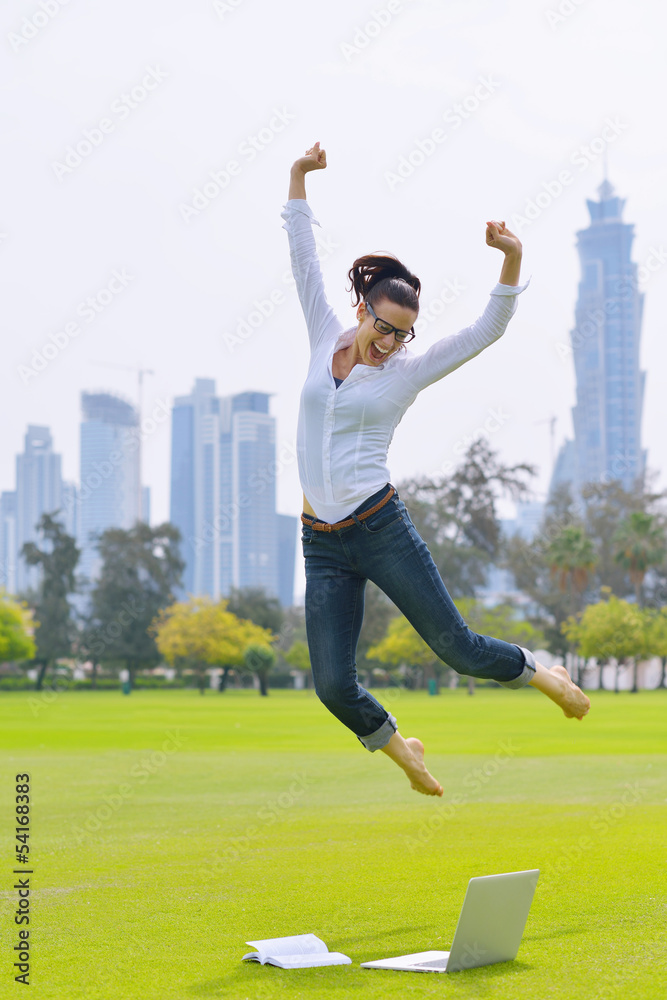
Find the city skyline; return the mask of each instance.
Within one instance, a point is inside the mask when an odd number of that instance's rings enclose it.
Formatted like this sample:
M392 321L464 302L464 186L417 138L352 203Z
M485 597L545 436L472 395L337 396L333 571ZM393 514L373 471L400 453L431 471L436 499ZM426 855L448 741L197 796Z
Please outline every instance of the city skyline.
M217 396L215 379L196 378L190 395L175 397L172 412L172 428L170 494L170 520L182 533L181 553L186 563L180 595L207 594L215 599L231 592L232 588L261 587L287 607L293 603L298 518L276 512L276 480L280 467L276 452L276 421L269 411L269 393L245 392L226 397Z
M367 14L349 0L323 12L317 46L298 16L281 51L272 39L283 36L286 11L260 0L240 3L223 16L211 3L187 10L120 0L102 18L71 5L8 55L0 69L13 100L1 134L8 192L0 223L2 301L7 333L0 392L10 417L0 451L0 483L10 485L27 425L50 426L67 481L76 479L79 392L99 384L99 362L153 370L143 382L145 415L204 375L215 377L221 396L244 390L272 392L280 455L294 447L299 395L308 362L304 321L290 277L287 242L280 215L286 199L290 164L318 139L327 151L328 170L307 179L307 196L316 218L327 297L345 325L354 323L346 272L358 255L383 249L398 255L422 281L421 314L413 347L419 353L473 321L483 309L501 267L498 255L483 244L485 219L504 218L524 243L522 278L533 277L502 340L420 396L397 428L388 459L393 480L443 473L456 464L473 434L484 429L504 462L536 464L535 495L544 498L550 481L549 422L555 417L555 445L572 436L571 411L576 395L571 359L558 353L574 323L580 264L574 234L589 224L586 204L602 181L604 158L636 231L634 251L645 301L640 367L647 372L643 444L666 486L667 456L661 428L667 423L667 399L653 376L666 362L663 326L667 306L665 150L660 127L664 61L651 16L624 0L572 5L567 17L515 0L485 0L465 5L407 1L365 46L355 45ZM168 520L169 433L163 420L141 441L144 482L152 487L153 521ZM279 509L298 516L302 500L295 461L285 461L276 485ZM136 374L108 368L103 388L135 398ZM4 12L8 34L20 25L25 11L12 1ZM354 112L362 92L373 111L373 126ZM259 75L243 55L248 50L266 70ZM254 28L260 12L268 28L259 38Z
M569 330L569 344L559 343L561 357L572 357L577 402L572 409L574 436L564 440L552 465L551 487L564 480L572 481L576 491L583 482L606 476L620 478L627 489L635 475L646 470L647 449L641 447L641 423L646 373L638 368L644 294L640 289L640 266L631 257L635 225L621 221L625 203L606 176L596 190L599 200L586 199L591 223L576 233L581 269L574 327ZM181 597L188 592L218 596L234 586L262 585L271 593L301 597L288 583L284 570L278 583L280 561L276 561L265 580L254 561L268 556L253 555L254 549L265 551L266 502L276 515L273 535L282 537L283 552L296 517L276 513L276 489L282 469L294 462L295 450L285 443L267 495L254 488L253 523L247 520L251 515L234 507L230 476L221 476L221 465L240 468L238 452L232 453L232 423L240 417L234 410L255 410L263 416L240 416L248 422L249 440L256 438L257 424L264 422L269 437L244 476L250 482L260 466L268 467L276 456L275 418L268 414L269 393L245 392L217 398L214 379L195 378L191 395L173 397L170 476L170 520L181 528L186 566ZM85 445L85 426L81 424L80 483L94 476L102 480L96 468L112 450L109 444ZM8 533L21 530L10 490L2 492L1 556L11 544ZM133 415L130 421L138 432L140 416L130 402L115 394L82 392L82 400L111 401L111 406ZM144 486L138 499L138 466L130 476L130 507L140 502L143 514L149 507L150 487ZM176 481L188 468L192 476L192 496L174 502ZM82 535L96 520L83 512L79 497L75 511L65 510L72 524L82 521ZM94 559L91 547L84 547L78 571L90 575ZM500 517L506 527L521 523L522 508L517 505L515 517ZM142 420L142 439L163 421ZM204 460L192 443L196 438L209 454ZM235 509L235 516L226 517L223 531L220 512ZM194 517L194 486L202 500ZM326 242L319 241L320 255L327 256ZM487 422L480 430L492 435L493 426ZM97 483L96 506L104 503ZM16 580L28 579L20 568ZM246 536L242 547L239 541L239 531ZM193 453L183 464L188 447ZM74 484L63 481L67 492ZM500 575L492 583L501 587ZM186 423L179 423L179 410ZM162 399L162 411L169 408Z
M215 395L215 380L198 378L190 395L175 397L171 410L172 442L170 521L182 532L181 552L186 565L179 600L190 594L227 597L233 588L260 587L287 607L293 603L298 518L276 512L276 478L280 470L275 443L275 419L269 412L269 394L248 392L221 398ZM141 436L150 428L130 401L108 392L81 392L79 475L77 483L62 480L62 462L48 427L29 425L23 454L16 456L16 489L0 491L0 563L3 585L13 593L38 585L38 569L26 566L19 554L24 541L38 541L37 523L43 513L55 514L82 550L76 571L86 593L95 582L101 565L94 541L107 528L129 529L139 520L150 522L150 488L141 484L140 463Z

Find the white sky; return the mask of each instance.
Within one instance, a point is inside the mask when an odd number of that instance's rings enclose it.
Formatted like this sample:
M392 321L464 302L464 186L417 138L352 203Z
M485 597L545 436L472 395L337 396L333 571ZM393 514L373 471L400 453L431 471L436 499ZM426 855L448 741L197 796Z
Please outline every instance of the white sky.
M491 443L506 461L538 464L537 495L545 493L550 473L549 417L557 415L556 446L570 434L575 385L572 361L557 350L573 324L579 269L574 233L589 224L585 198L596 197L607 146L610 179L627 203L623 218L635 224L634 260L641 263L667 243L664 6L627 0L441 0L379 0L375 3L249 0L179 2L172 0L68 0L4 0L0 17L4 101L0 117L5 199L0 215L1 298L4 353L0 389L4 414L0 454L0 489L15 487L15 459L29 423L50 425L66 479L78 480L80 390L108 389L136 401L137 374L94 362L154 369L144 380L143 415L191 390L195 377L215 377L220 395L250 389L271 392L280 448L294 440L300 389L307 365L307 338L297 296L283 281L290 262L280 213L287 196L289 166L318 138L327 152L329 168L307 178L308 198L330 249L322 264L329 299L346 326L355 322L345 278L354 257L381 249L396 253L422 280L422 311L451 283L466 288L417 336L416 351L468 324L481 312L500 271L501 255L483 244L486 218L511 219L566 169L572 182L519 233L525 247L522 277L533 276L503 340L419 397L397 430L389 458L393 481L455 465L472 434L487 422ZM641 360L648 372L642 431L650 467L665 468L667 266L662 264L647 282ZM144 481L151 486L154 524L169 517L170 423L167 419L144 441ZM239 165L226 187L187 223L180 207L232 159ZM438 127L444 139L410 177L392 187L386 176ZM226 341L245 317L273 292L279 303L270 317L232 351ZM302 505L295 461L286 461L278 483L279 510L297 515ZM32 378L20 373L51 338L74 322L79 332ZM78 311L80 302L105 290L115 270L130 277L92 322ZM68 172L53 166L105 118L99 144ZM150 89L140 102L123 100L151 70ZM250 159L248 137L261 133L265 145ZM463 121L453 109L478 104ZM579 148L593 144L588 163Z

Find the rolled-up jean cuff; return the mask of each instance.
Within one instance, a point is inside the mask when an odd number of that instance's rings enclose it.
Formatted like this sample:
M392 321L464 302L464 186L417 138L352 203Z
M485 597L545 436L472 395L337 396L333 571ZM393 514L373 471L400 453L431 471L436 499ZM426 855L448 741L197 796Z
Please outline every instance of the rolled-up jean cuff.
M530 650L512 643L524 654L525 663L521 674L516 678L510 681L498 682L503 686L512 689L516 689L528 685L536 672L536 662L533 654Z
M379 729L367 736L362 737L357 736L358 740L370 751L373 752L385 746L397 730L397 720L389 713L388 717Z

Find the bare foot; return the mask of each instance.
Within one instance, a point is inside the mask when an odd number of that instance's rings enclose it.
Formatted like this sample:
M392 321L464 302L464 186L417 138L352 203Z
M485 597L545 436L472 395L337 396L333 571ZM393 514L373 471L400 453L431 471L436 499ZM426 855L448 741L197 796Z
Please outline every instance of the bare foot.
M410 781L412 788L424 794L442 796L444 790L437 780L429 773L424 764L424 747L421 741L415 737L404 739L399 732L394 732L391 738L382 750L404 770Z
M409 778L412 788L424 794L443 796L444 789L436 779L429 773L424 764L424 745L418 738L412 737L405 740L406 744L410 747L415 761L415 767L404 766L405 771Z
M560 664L549 669L551 674L561 679L562 683L562 693L553 699L562 709L566 717L570 718L575 717L581 720L588 712L590 708L590 700L572 680L566 668Z

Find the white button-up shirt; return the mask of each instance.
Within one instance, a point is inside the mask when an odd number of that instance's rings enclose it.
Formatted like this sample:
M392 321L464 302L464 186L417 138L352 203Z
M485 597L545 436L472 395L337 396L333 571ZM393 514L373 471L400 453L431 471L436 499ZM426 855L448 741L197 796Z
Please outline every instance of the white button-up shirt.
M386 457L395 428L420 390L449 374L502 336L517 305L517 296L530 282L516 287L497 283L482 315L471 325L457 333L442 338L419 356L404 347L378 366L356 364L337 390L332 371L333 354L353 343L358 325L345 329L326 298L311 222L319 225L305 199L289 199L281 215L288 234L292 270L308 330L311 352L309 368L301 395L297 432L297 452L300 481L306 498L319 519L332 523L347 518L363 501L391 481Z

